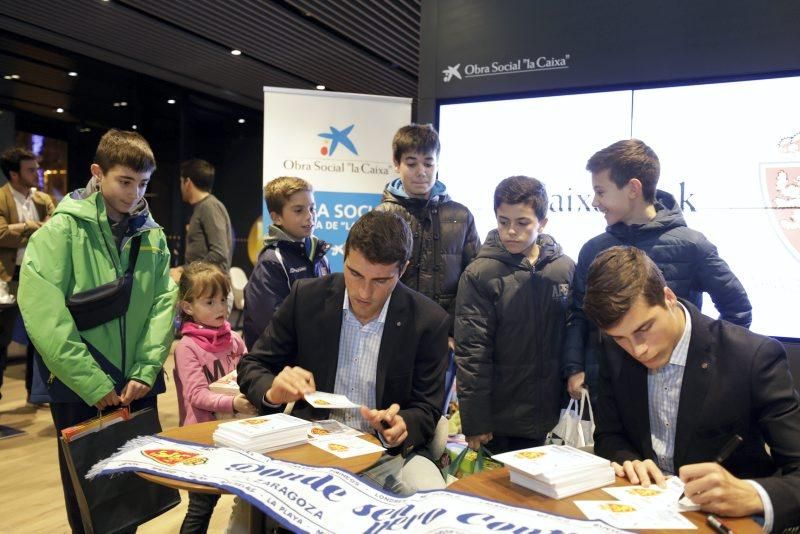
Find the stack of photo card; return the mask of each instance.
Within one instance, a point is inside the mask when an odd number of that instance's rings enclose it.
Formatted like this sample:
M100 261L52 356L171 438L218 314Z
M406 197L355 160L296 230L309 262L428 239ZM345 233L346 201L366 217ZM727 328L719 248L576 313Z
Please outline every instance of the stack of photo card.
M311 422L281 413L232 421L220 424L214 432L213 437L214 443L219 446L235 447L254 452L264 453L306 443L308 434L312 426Z
M209 385L209 390L212 392L227 395L234 396L240 393L240 390L237 381L237 371L233 370L232 372L222 377Z
M559 499L615 483L615 473L608 460L566 445L548 445L509 452L493 456L494 460L504 463L509 469L511 482L525 487L552 498Z

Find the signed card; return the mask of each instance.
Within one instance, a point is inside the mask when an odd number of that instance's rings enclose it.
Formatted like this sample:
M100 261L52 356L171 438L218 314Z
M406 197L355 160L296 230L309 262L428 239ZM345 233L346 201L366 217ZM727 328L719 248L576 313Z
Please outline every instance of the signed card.
M358 408L361 406L354 403L345 396L336 394L321 392L317 391L317 392L306 394L304 397L307 402L312 406L316 408L329 409L343 409Z
M696 529L695 525L685 517L673 509L661 509L650 506L642 505L637 502L609 501L583 501L577 500L573 502L588 519L601 520L615 527L623 529Z
M660 509L671 509L683 512L699 510L699 506L694 504L686 497L680 499L685 486L679 477L674 476L667 479L665 488L660 488L654 483L645 488L641 486L607 487L602 490L621 501L656 507Z
M378 452L383 452L385 448L355 436L351 435L349 436L339 436L327 439L320 438L309 440L309 444L342 458L348 458Z

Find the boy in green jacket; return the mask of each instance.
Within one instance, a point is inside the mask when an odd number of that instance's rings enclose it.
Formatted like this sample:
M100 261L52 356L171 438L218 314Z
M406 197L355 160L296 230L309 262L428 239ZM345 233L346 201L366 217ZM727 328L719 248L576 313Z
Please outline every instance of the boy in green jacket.
M44 375L51 399L51 411L57 432L96 416L100 410L125 404L135 411L149 407L156 409L156 395L164 390L162 368L172 336L172 322L177 289L169 276L170 256L164 232L151 217L144 194L156 163L150 146L142 136L134 132L110 130L101 138L91 169L92 177L85 188L74 191L60 203L49 221L30 238L21 269L18 301L28 334L47 368ZM132 288L126 312L116 317L101 315L98 325L79 328L65 302L71 297L123 277L137 243L139 256L134 260ZM59 460L69 522L74 533L83 531L79 510L63 455L59 447Z

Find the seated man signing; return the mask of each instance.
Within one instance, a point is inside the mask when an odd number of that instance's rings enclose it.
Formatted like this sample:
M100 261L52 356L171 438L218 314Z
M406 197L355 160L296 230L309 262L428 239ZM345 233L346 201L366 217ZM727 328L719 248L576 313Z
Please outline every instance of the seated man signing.
M613 461L618 476L627 477L633 484L663 483L665 473L678 474L685 483L685 494L703 510L724 516L764 515L766 531L780 532L800 523L800 406L783 347L776 341L727 322L702 315L692 304L677 298L654 263L640 249L617 246L598 255L589 268L584 310L603 332L594 452ZM742 444L720 465L713 461L735 434L743 438Z
M352 226L345 245L344 273L319 278L298 280L264 332L238 366L238 382L243 393L263 412L277 411L285 403L297 401L292 415L308 419L334 418L352 427L377 434L390 452L364 474L386 489L404 495L425 489L441 489L445 484L436 466L424 455L440 417L443 402L449 316L442 308L429 299L398 282L406 267L411 252L412 238L407 223L397 214L373 211L366 214ZM359 410L324 410L313 408L303 400L304 394L317 390L344 395L363 406Z

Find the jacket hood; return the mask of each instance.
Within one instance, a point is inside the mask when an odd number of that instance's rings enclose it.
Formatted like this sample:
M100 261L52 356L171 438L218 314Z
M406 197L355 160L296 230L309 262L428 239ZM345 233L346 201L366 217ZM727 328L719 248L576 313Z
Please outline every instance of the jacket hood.
M412 198L405 192L401 178L396 178L385 186L383 197L384 202L402 203L404 201L414 201L422 203L426 203L432 200L440 202L444 202L449 200L449 196L445 185L437 179L431 191L429 200Z
M107 215L104 202L95 177L91 177L85 188L75 190L63 198L56 208L54 214L60 213L69 215L75 218L97 223L98 219L102 221L107 219ZM151 217L146 199L142 198L133 211L129 219L129 228L134 231L161 228Z
M687 226L681 210L676 200L671 194L657 189L656 193L654 205L656 209L656 215L654 219L643 224L628 225L624 223L620 222L608 227L607 231L619 239L624 241L628 241L630 237L635 235L654 232L661 233L673 228Z
M298 243L305 242L307 248L309 260L314 258L318 250L323 256L331 246L328 243L314 236L298 240L292 237L281 228L273 224L268 227L268 233L264 240L264 248L275 248L279 242L283 242Z
M523 269L529 269L529 265L525 257L521 254L513 254L509 252L500 240L498 230L496 229L490 231L476 258L486 258L491 259L516 267ZM539 256L534 267L540 269L563 255L562 247L554 240L552 236L545 234L540 234L536 241L540 248Z

